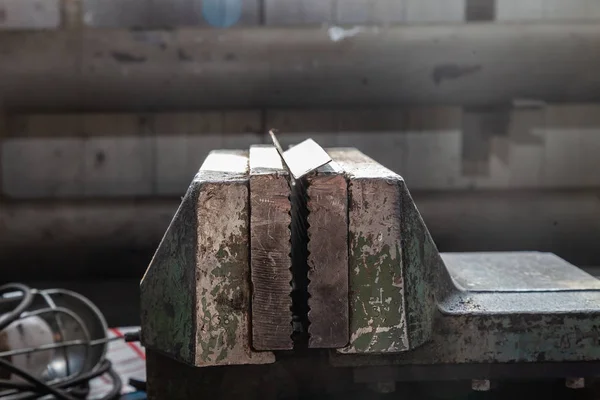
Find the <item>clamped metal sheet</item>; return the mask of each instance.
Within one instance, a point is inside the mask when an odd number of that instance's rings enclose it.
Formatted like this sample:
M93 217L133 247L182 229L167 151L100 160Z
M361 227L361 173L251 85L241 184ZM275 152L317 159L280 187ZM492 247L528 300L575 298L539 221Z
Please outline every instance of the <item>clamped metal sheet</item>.
M282 160L285 167L290 173L293 180L298 180L310 173L327 164L332 161L328 153L312 139L308 139L284 151L277 138L275 130L270 130L269 133L273 143Z

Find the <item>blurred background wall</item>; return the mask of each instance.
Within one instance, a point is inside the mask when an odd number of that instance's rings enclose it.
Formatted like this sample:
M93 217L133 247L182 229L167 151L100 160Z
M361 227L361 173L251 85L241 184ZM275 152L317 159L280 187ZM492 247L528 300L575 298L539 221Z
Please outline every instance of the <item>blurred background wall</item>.
M355 146L404 177L441 251L526 250L552 251L581 267L600 264L600 2L591 0L11 0L0 0L0 265L3 280L53 280L140 279L188 184L211 149L244 148L256 143L267 143L266 129L278 127L286 146L310 136L324 146Z

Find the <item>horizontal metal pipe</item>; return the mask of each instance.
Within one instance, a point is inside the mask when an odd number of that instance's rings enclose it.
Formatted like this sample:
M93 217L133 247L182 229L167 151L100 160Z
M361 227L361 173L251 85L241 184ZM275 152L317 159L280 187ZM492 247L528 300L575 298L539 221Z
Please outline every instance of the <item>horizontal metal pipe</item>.
M0 265L4 266L2 274L4 279L41 279L90 276L112 277L121 276L139 277L143 272L167 227L178 204L176 200L153 200L138 202L119 201L96 203L83 202L71 203L13 203L0 205ZM600 249L597 244L600 233L600 192L592 190L583 191L487 192L464 192L414 193L414 199L440 251L494 251L525 250L551 251L577 265L600 265Z
M158 110L212 107L300 107L386 105L468 105L502 104L521 99L554 102L583 102L600 101L600 24L542 24L521 23L517 24L463 24L440 26L360 27L344 30L337 28L283 28L185 29L161 31L109 30L95 29L2 33L0 39L0 104L10 109L25 110Z

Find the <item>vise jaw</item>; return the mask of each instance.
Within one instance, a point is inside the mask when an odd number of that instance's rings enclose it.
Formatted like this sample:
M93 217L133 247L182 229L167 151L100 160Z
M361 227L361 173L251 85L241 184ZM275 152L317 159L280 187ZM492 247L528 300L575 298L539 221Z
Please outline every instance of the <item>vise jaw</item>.
M219 150L211 153L192 182L141 282L142 340L146 348L186 364L199 367L272 363L288 350L330 349L328 363L338 367L491 363L578 362L600 360L600 282L551 253L503 253L439 254L402 178L355 149L328 149L332 162L299 179L292 177L273 146L254 146L248 151Z

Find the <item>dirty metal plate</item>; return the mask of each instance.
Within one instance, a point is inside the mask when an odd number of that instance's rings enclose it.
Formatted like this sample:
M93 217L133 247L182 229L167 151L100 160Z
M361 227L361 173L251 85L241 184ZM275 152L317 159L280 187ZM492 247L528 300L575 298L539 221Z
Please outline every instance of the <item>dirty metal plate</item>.
M281 155L287 167L295 179L299 179L320 167L328 163L332 160L328 153L312 139L308 139L300 143L283 152ZM273 134L274 143L276 140Z
M491 252L489 253L442 253L442 257L455 282L465 290L481 292L507 292L518 291L522 292L543 291L557 291L596 290L600 289L600 281L582 270L551 253L531 252Z
M316 173L307 176L308 240L308 277L310 282L308 286L309 298L309 348L340 348L346 346L349 340L348 265L348 239L347 184L342 170L336 163L332 162L317 169Z
M252 345L257 350L285 350L293 348L292 338L291 309L292 303L290 295L292 275L291 270L291 233L290 229L291 217L290 189L286 172L276 149L271 146L251 146L250 151L250 208L251 278L253 287L252 298Z
M346 173L348 178L349 258L350 322L350 334L349 345L339 351L343 353L384 353L406 351L409 347L405 308L405 295L403 273L401 230L401 186L403 182L398 176L355 149L329 150L332 159L340 165Z
M273 353L268 352L254 352L251 347L250 332L250 309L251 299L249 253L250 240L249 235L249 201L247 181L248 177L248 161L247 152L222 151L210 153L201 169L200 178L207 178L200 188L197 207L197 237L196 296L197 317L196 366L202 366L270 363L275 361ZM222 175L217 179L217 172Z

